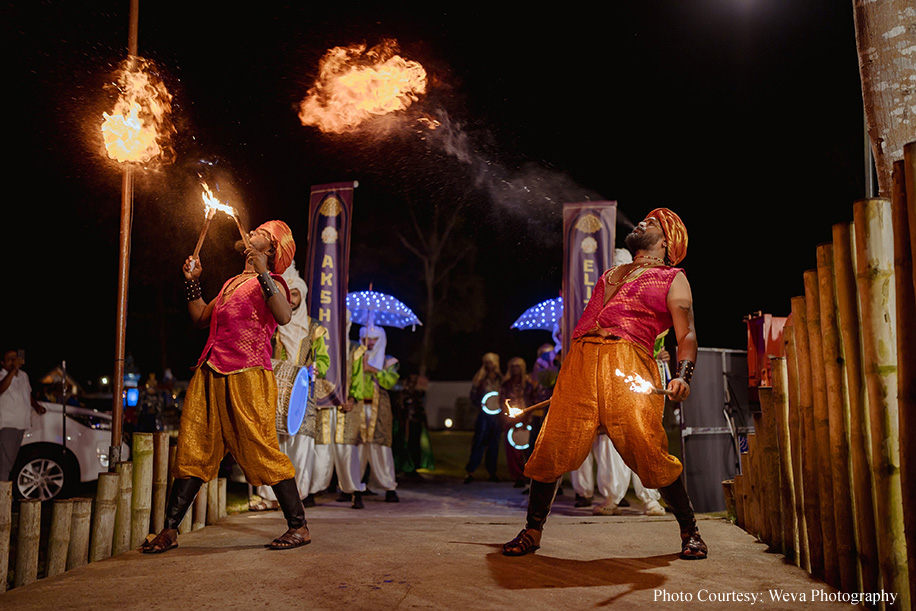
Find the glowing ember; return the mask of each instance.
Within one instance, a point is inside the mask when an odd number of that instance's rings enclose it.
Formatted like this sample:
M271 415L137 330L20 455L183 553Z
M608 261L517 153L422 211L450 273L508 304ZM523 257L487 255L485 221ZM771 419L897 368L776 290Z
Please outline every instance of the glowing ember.
M122 68L116 84L119 96L111 114L103 112L102 134L106 150L109 157L120 162L147 162L159 157L167 146L167 140L173 129L170 122L172 96L151 68L151 64L141 58L134 58L134 69Z
M629 375L625 374L620 370L616 368L615 373L618 377L624 378L624 383L630 383L629 390L643 394L651 394L657 391L651 381L644 380L639 374L633 374Z
M427 73L420 63L400 57L396 41L389 40L367 50L364 44L331 48L320 61L318 78L301 103L299 117L303 125L316 127L325 133L343 133L356 128L370 118L406 109L422 95L426 93Z
M524 410L516 407L512 407L509 403L509 400L506 400L505 403L508 413L511 418L514 418L522 414Z

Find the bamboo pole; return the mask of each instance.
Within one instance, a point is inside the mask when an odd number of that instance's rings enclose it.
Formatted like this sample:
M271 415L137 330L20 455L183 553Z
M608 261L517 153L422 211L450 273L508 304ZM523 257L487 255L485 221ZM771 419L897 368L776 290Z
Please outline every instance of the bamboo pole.
M739 522L739 526L744 530L749 533L751 532L750 523L750 505L748 500L749 478L749 458L747 452L741 452L739 459L742 474L736 477L737 492L736 501L736 510L738 514Z
M17 588L31 583L37 580L41 518L41 501L37 499L23 499L19 504L19 514L16 556L13 587Z
M218 492L219 506L218 517L222 518L227 516L227 478L218 478Z
M762 499L761 480L759 476L758 425L758 415L754 414L755 432L747 434L749 475L748 482L750 484L747 490L747 501L750 507L750 528L748 532L763 542L763 533L761 501Z
M168 432L156 432L154 436L154 459L152 493L150 531L158 534L164 527L165 512L168 488L169 462L169 455L170 449Z
M735 483L733 478L722 482L724 501L725 499L726 513L726 517L730 522L735 523L736 519Z
M120 473L103 472L99 474L95 506L92 517L92 524L89 555L89 562L95 562L110 557L112 553L115 515L117 510L117 500L120 487Z
M736 474L734 480L735 517L735 524L744 530L744 507L742 495L743 487L743 480L744 476L741 474Z
M774 412L771 387L760 387L759 394L761 409L761 416L760 421L763 429L757 431L759 442L762 486L762 502L765 542L774 551L783 552L782 525L779 473L779 455L777 429Z
M169 465L168 474L169 488L168 495L171 495L171 488L174 482L173 468L177 451L177 446L170 445L168 455ZM193 504L192 507L187 511L179 524L178 529L179 534L185 534L191 532L192 526Z
M192 530L197 530L205 527L207 511L209 482L204 482L201 487L193 503L193 507Z
M888 199L874 198L855 202L854 209L857 276L862 323L863 364L867 389L871 428L873 481L876 506L876 521L880 570L885 590L898 592L901 608L909 608L910 600L907 571L901 483L900 479L897 402L892 399L897 395L895 290L893 274L893 235L891 223L891 205Z
M900 470L910 594L916 593L916 440L910 436L916 435L916 351L913 346L913 340L916 336L916 288L913 281L913 264L909 230L907 193L904 162L900 161L893 165L893 190L892 209L893 217L897 331L897 364ZM916 164L916 142L908 146L911 163Z
M811 371L814 424L814 436L817 447L818 495L824 551L824 581L835 587L840 588L839 570L837 559L835 515L832 507L833 499L832 462L830 451L830 442L829 419L826 395L826 387L821 330L819 289L816 269L804 271L809 347L809 364Z
M793 297L791 301L791 308L796 330L795 334L796 356L798 376L798 396L801 421L800 431L801 435L802 472L804 496L804 509L809 557L810 573L821 580L824 576L824 553L822 527L820 513L817 459L817 445L814 433L813 397L810 358L809 334L807 328L807 306L805 297Z
M904 171L905 193L907 216L909 231L911 261L916 261L916 142L910 142L904 146ZM914 266L911 274L914 285L916 288L916 266Z
M810 573L810 563L808 557L808 545L804 509L804 491L802 483L802 449L801 418L799 407L798 373L796 360L795 325L794 318L790 318L784 328L784 337L786 344L786 368L785 373L787 385L789 447L791 451L791 467L793 486L792 494L795 531L794 530L795 561L798 566Z
M137 549L145 540L150 531L151 500L152 494L154 449L152 433L134 433L133 438L133 449L132 453L133 465L133 477L131 509L130 549Z
M130 550L130 533L132 489L133 483L133 462L123 461L116 466L116 471L119 475L119 488L114 525L112 555L118 555Z
M9 558L11 535L12 482L8 481L0 481L0 593L6 592L7 586L7 578L9 566Z
M797 547L797 527L795 509L794 477L789 429L789 410L787 360L786 356L770 358L772 377L772 407L776 426L779 478L779 493L782 530L782 553L790 560L795 561Z
M217 479L214 479L208 482L207 491L207 513L205 521L207 525L213 524L219 519L219 492Z
M89 540L91 519L92 498L74 498L70 533L70 544L68 550L66 570L71 570L88 563Z
M871 447L868 408L862 365L860 323L853 242L853 227L851 223L841 223L833 226L833 244L838 320L847 391L849 446L857 550L863 591L877 591L880 587L872 474L870 463Z
M51 577L63 573L66 569L66 564L69 547L73 507L73 499L54 499L52 507L52 518L48 541L46 568L46 577Z
M858 581L856 549L854 539L855 527L853 512L849 461L850 457L846 418L849 411L845 376L842 367L842 355L837 319L837 309L834 267L834 254L832 244L823 244L817 247L817 274L819 286L821 330L826 395L829 424L829 433L833 491L833 506L836 534L837 558L841 588L845 592L860 592Z

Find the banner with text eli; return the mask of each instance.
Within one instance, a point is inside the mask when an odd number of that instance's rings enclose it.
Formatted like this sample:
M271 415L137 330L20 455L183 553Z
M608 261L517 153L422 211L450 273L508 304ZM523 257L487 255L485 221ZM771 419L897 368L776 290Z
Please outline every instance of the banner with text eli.
M328 330L327 345L330 358L330 366L324 379L316 382L316 398L318 406L339 405L347 401L347 361L349 342L346 333L346 298L348 286L349 253L353 198L356 181L316 185L311 188L309 206L308 253L306 275L308 290L307 306L309 314Z
M562 297L564 306L561 328L563 345L566 347L601 274L613 264L616 231L616 201L564 204L563 212L564 252Z

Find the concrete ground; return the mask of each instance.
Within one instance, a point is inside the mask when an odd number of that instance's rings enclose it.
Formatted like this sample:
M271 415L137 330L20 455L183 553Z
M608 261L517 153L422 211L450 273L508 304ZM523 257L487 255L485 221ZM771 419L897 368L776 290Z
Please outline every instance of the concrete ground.
M144 555L134 551L0 594L0 608L21 611L52 609L430 609L689 608L691 602L703 609L850 609L849 603L824 601L823 596L836 592L786 561L722 518L700 515L700 530L711 551L707 561L680 561L678 529L673 517L641 516L634 504L626 516L594 517L588 509L574 508L571 489L556 501L540 551L514 559L500 554L500 544L514 537L523 525L526 497L510 484L426 477L401 483L399 504L383 502L384 496L367 497L365 510L354 510L328 496L319 497L319 506L307 510L313 543L295 550L271 551L262 546L286 529L280 512L236 514L203 529L180 537L180 547L161 555Z

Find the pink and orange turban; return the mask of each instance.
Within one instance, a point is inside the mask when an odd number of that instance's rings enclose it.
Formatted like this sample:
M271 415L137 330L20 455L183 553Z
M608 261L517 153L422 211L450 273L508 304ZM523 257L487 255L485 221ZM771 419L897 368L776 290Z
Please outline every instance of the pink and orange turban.
M268 232L272 236L276 251L274 258L274 272L281 275L289 266L293 260L296 250L296 246L290 229L285 222L277 220L273 220L264 223L256 229L262 229Z
M684 259L687 250L688 238L686 227L678 215L672 211L666 208L657 208L648 213L646 218L654 218L658 220L661 226L667 242L666 257L668 264L674 266Z

